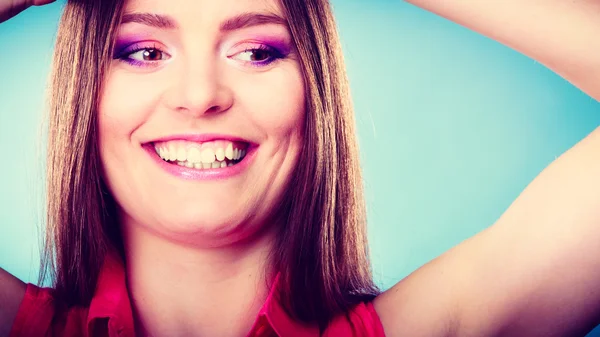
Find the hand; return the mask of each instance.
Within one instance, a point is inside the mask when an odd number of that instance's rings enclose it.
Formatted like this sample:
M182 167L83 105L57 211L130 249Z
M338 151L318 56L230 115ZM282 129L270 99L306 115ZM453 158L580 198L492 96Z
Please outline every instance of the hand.
M0 0L0 23L5 21L16 15L31 6L39 6L48 4L53 2L56 0Z

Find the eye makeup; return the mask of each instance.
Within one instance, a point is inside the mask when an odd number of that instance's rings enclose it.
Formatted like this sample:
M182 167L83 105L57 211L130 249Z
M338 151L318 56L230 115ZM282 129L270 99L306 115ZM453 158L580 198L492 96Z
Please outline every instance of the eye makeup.
M235 60L245 65L259 68L267 66L281 59L287 58L293 51L292 45L285 38L279 37L261 37L255 36L248 38L240 39L241 41L232 46L227 54L227 58ZM135 67L151 67L171 57L165 50L160 43L153 41L148 35L138 36L133 35L118 38L114 47L112 57L115 60L121 61ZM132 57L137 53L141 53L136 57ZM147 57L152 59L143 59Z
M289 55L292 50L290 43L288 43L282 39L278 38L264 38L256 37L254 38L246 39L247 42L242 42L250 44L253 43L263 46L266 46L272 49L285 56Z
M137 67L143 67L150 66L158 62L169 58L170 57L158 43L151 41L144 41L148 39L141 37L126 37L128 38L117 39L113 52L113 59L125 62L130 65ZM158 60L141 60L131 57L133 54L143 52L143 56L149 56L154 58L158 55L160 56Z
M114 46L113 53L113 58L118 58L119 55L122 55L125 50L132 45L137 44L146 40L147 40L147 36L137 36L133 35L135 36L129 36L121 38L117 38L117 39Z
M258 57L262 59L257 61L249 60L239 60L253 67L263 67L281 59L287 58L291 54L292 50L289 43L280 38L271 38L252 37L254 38L245 39L241 42L233 46L228 54L228 58L238 60L242 57L239 55L251 53L255 55L265 56L266 58Z

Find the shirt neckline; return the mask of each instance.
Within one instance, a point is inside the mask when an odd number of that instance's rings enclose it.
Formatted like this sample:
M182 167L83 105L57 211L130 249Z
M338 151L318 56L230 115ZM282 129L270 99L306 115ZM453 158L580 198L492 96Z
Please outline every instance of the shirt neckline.
M122 259L115 251L110 251L105 257L98 279L97 286L90 305L86 327L90 336L93 336L93 328L103 320L107 320L110 336L135 336L134 324L130 300L125 278L125 267ZM310 326L293 320L280 305L276 295L276 290L278 286L279 276L278 274L261 309L248 336L255 336L256 332L267 327L273 330L279 337L319 337L319 329L315 326Z

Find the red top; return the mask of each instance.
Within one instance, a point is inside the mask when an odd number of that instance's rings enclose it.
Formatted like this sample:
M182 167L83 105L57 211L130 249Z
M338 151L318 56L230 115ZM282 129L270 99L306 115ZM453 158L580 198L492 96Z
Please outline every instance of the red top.
M108 257L104 264L99 277L98 285L89 308L77 307L61 311L55 304L52 289L39 287L29 284L13 325L10 337L86 336L135 337L134 325L130 303L125 281L124 265L117 259ZM258 315L248 337L319 337L319 331L316 327L307 326L292 320L278 304L274 298L272 289ZM334 319L322 336L331 337L384 337L384 331L372 303L360 303L347 315L342 315Z

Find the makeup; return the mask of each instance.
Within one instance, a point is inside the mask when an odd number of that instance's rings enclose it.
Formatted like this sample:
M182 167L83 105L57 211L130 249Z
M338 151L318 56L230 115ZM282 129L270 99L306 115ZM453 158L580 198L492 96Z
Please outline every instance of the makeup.
M171 57L160 44L154 41L141 38L129 37L125 39L118 39L115 44L115 47L113 51L113 59L123 61L135 67L141 67L150 66L158 62L167 60Z
M228 52L228 57L232 59L238 60L255 67L261 67L266 66L280 59L288 57L292 49L290 43L286 43L283 39L271 37L255 37L247 38L231 47Z
M144 42L150 42L152 39L151 35L147 34L123 34L123 36L119 36L116 40L113 51L113 58L116 58L116 56L122 54L125 49L134 44L138 44Z

